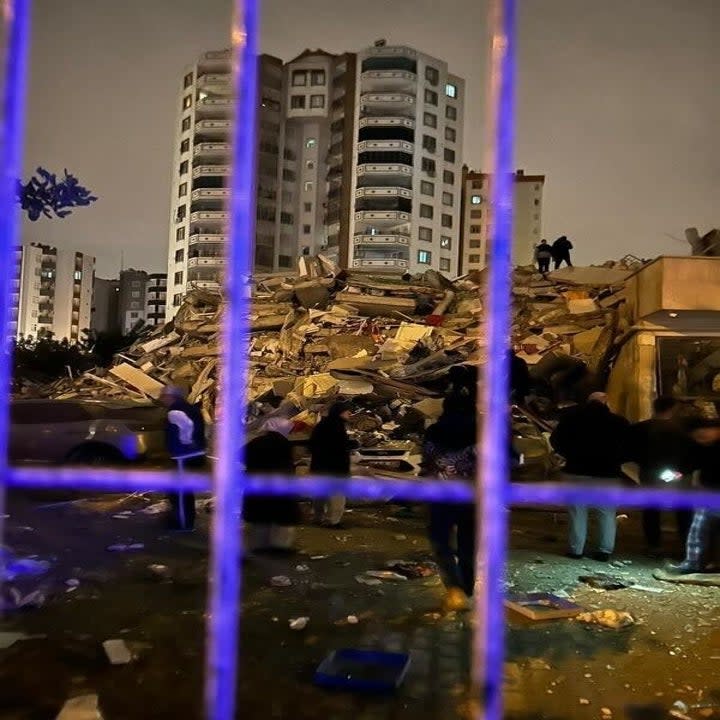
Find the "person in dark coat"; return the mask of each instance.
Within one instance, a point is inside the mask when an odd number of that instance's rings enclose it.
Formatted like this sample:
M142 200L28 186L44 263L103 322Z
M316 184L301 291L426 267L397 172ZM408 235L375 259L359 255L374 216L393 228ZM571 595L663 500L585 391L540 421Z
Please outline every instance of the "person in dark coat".
M243 517L249 525L249 543L251 551L291 551L294 539L294 527L300 522L301 516L300 505L297 499L286 496L257 496L251 495L244 502ZM293 424L291 420L280 417L268 419L263 428L263 433L249 442L245 448L245 464L248 474L261 474L289 476L296 475L291 443L288 438L292 430Z
M694 444L685 429L678 421L676 415L679 405L678 401L670 397L658 397L654 403L654 410L652 418L633 425L630 431L628 445L628 459L638 464L639 472L639 481L642 486L653 487L664 487L669 481L676 485L688 485L693 469ZM643 528L648 550L651 554L659 554L662 544L661 521L661 510L654 508L643 510ZM692 512L687 510L678 510L676 514L678 533L684 546L692 519Z
M573 248L573 246L566 236L561 236L555 240L552 246L552 255L554 262L554 269L559 269L563 261L565 262L568 267L572 267L570 252Z
M167 385L162 392L159 400L168 410L165 428L167 449L170 456L177 464L180 471L184 469L199 470L206 466L206 449L205 424L200 408L187 402L185 395L181 388ZM171 529L183 531L193 531L196 511L194 493L181 491L169 494L171 509L169 524Z
M428 535L446 590L444 606L447 611L463 609L467 604L467 598L473 594L475 582L475 566L474 559L476 526L474 505L436 502L430 506ZM475 395L474 388L472 392L452 392L444 400L442 414L436 423L427 429L424 439L422 452L423 475L441 479L474 481L477 459L476 451L477 433ZM453 546L453 536L456 536L457 547Z
M544 275L549 272L550 266L550 262L553 258L552 247L548 244L546 239L542 239L540 243L536 246L534 255L540 272Z
M346 402L336 402L331 407L326 417L317 424L311 435L310 441L311 461L310 468L311 474L349 478L351 465L350 459L351 452L355 445L349 438L346 424L352 413L352 406ZM315 520L320 523L332 527L338 527L345 511L346 499L344 495L333 495L326 499L319 499L314 502Z
M611 412L607 405L607 395L597 392L591 395L585 404L571 408L562 416L550 439L552 446L566 461L564 472L565 478L572 482L587 483L607 481L617 484L621 477L621 465L626 459L626 450L630 425L626 419ZM594 559L607 562L614 551L616 532L616 507L595 507L599 522L599 536L598 551L593 555ZM588 506L568 506L570 523L568 556L578 560L583 557L587 538Z
M695 511L687 537L685 558L681 563L667 566L665 571L673 575L681 575L705 572L709 551L720 532L720 511L702 508ZM699 485L708 490L720 491L720 420L700 420L690 433L696 443L694 465L699 471Z

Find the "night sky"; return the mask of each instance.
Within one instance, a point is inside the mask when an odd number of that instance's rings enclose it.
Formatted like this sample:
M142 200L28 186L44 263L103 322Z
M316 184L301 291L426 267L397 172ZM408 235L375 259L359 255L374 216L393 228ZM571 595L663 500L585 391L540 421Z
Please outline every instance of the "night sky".
M682 230L692 224L704 230L720 224L720 160L718 148L720 53L717 42L720 1L709 0L519 0L518 109L516 167L547 175L542 231L549 239L566 233L576 245L576 262L596 262L625 255L687 254ZM116 275L123 248L125 265L164 272L170 202L170 178L178 86L184 67L203 51L228 46L231 0L35 0L25 169L29 173L39 164L59 172L66 166L101 198L92 208L82 208L64 221L25 223L23 239L76 248L97 255L99 276ZM476 169L482 168L487 45L486 6L482 0L264 0L261 50L289 60L308 46L335 52L357 50L384 36L390 44L407 44L448 61L452 72L466 78L465 161Z

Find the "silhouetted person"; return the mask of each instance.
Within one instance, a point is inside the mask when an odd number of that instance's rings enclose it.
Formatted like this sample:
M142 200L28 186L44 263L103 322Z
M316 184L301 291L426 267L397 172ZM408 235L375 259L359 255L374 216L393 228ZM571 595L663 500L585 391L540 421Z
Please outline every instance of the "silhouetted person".
M554 269L559 269L563 261L565 262L568 267L572 267L570 252L573 248L573 246L566 236L561 236L553 242L551 253L554 261Z
M544 239L535 247L535 257L540 273L545 274L550 270L550 262L553 257L552 247L548 244L546 239Z

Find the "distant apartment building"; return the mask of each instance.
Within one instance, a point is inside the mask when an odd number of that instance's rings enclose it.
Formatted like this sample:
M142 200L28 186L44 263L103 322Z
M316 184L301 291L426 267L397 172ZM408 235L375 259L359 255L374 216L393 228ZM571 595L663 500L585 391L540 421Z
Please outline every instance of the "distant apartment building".
M463 171L462 216L460 236L461 252L459 273L464 273L485 268L493 222L490 206L491 194L491 176L486 173L473 171L464 166ZM527 265L533 263L534 247L540 242L542 229L542 203L545 175L525 175L524 170L518 170L514 176L513 237L512 257L515 265Z
M155 326L165 323L166 306L167 274L163 273L152 273L147 276L145 292L145 321L146 325Z
M16 337L28 337L33 338L50 337L75 343L83 338L83 332L91 327L91 316L95 258L80 252L31 243L17 248L14 257L16 272L12 290L13 316L13 328Z
M135 326L154 326L165 322L165 311L167 276L163 273L149 274L144 270L130 269L121 271L118 283L118 324L122 333L127 335Z
M118 313L119 279L106 279L96 277L94 281L91 325L91 330L97 333L113 333L118 332L120 328Z
M344 266L357 270L401 273L433 268L449 274L458 272L464 102L464 81L450 73L446 63L411 48L378 43L358 53L333 54L320 50L307 50L288 63L267 55L259 56L257 198L254 255L256 273L293 269L299 256L324 252ZM168 262L167 317L171 318L190 286L217 288L222 279L226 240L228 182L231 172L232 102L229 51L207 52L184 75L178 97L178 119L174 161Z

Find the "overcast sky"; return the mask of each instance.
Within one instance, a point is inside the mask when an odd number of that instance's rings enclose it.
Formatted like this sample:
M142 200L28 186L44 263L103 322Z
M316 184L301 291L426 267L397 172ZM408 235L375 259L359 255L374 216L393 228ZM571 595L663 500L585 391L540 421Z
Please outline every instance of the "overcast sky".
M518 105L516 167L546 175L542 233L551 239L565 233L575 242L577 262L596 262L630 253L648 257L663 253L687 253L682 231L691 224L705 230L720 224L720 157L718 153L720 0L519 0ZM28 174L39 164L59 173L66 166L101 198L93 207L80 209L64 221L25 222L24 239L80 249L97 255L100 276L116 275L124 248L124 265L165 271L169 213L169 182L175 126L177 88L184 67L205 50L228 46L231 0L35 0L25 168ZM485 117L486 5L480 0L264 0L261 50L289 60L307 47L337 52L358 50L382 36L393 44L407 44L448 61L453 72L466 78L465 160L472 168L482 168Z

